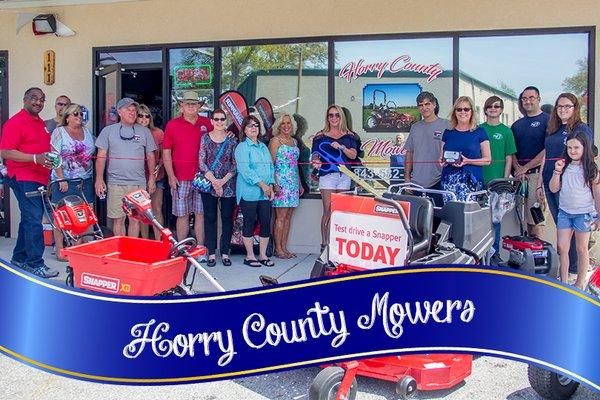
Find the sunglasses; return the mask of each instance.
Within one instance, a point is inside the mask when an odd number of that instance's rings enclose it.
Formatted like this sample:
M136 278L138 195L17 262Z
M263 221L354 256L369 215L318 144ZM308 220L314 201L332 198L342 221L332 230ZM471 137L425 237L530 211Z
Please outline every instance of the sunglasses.
M328 116L330 118L340 118L340 114L338 113L329 113Z
M148 114L142 114L138 113L137 116L139 118L150 118L150 115Z
M223 122L226 121L226 118L224 117L220 118L211 118L215 121L219 121Z
M130 137L126 137L122 136L121 129L122 131L122 125L120 125L119 130L119 135L121 139L125 141L129 141L135 139L137 135L136 136L135 130L135 126L132 126L133 131L133 135Z
M499 105L490 105L485 108L489 109L491 108L496 109L500 109L503 107Z
M247 127L252 128L259 128L259 125L254 123L249 123L247 126Z
M82 113L78 112L74 112L69 115L76 117L82 116Z
M458 112L470 112L472 109L469 107L465 107L463 108L455 108L455 111Z

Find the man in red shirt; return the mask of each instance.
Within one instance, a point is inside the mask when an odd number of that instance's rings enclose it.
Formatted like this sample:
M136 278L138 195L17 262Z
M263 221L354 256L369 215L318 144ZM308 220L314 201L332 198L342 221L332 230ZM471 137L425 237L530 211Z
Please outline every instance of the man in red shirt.
M197 115L204 103L195 91L186 91L179 101L181 115L169 121L166 126L163 144L163 161L173 199L172 204L172 213L177 217L176 230L178 241L186 238L189 232L189 216L193 211L195 218L194 231L198 244L204 244L204 222L203 207L200 193L192 189L191 183L199 167L198 158L201 136L213 130L212 122L209 118Z
M43 259L44 246L42 222L44 206L40 197L26 197L26 192L34 191L48 183L52 162L45 157L50 150L50 136L47 131L44 122L39 116L44 106L45 96L42 90L34 87L27 90L24 95L23 102L23 109L8 120L4 126L0 143L0 151L7 167L8 183L13 191L18 202L20 213L20 222L17 240L12 256L11 263L27 271L44 278L51 278L57 276L59 272L46 266Z

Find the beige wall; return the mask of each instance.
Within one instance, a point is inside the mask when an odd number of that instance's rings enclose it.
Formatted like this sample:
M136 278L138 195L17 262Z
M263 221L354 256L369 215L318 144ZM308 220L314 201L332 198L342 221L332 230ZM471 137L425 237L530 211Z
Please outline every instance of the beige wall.
M19 34L15 34L16 10L0 11L0 50L9 50L9 110L12 115L20 108L23 91L30 86L41 85L50 100L43 115L48 118L52 113L52 100L61 93L68 93L73 101L92 106L92 47L99 46L289 37L354 34L481 30L597 25L600 20L597 0L580 0L569 3L558 0L531 1L525 6L520 0L506 0L501 4L495 1L463 0L459 4L446 0L432 0L425 2L412 0L372 3L356 0L290 0L278 1L256 0L231 0L215 3L192 0L147 0L138 2L101 5L71 6L22 10L28 12L56 13L60 20L78 33L75 37L61 38L50 35L34 37L29 27L24 27ZM56 83L52 86L42 85L42 53L50 48L56 52ZM599 107L596 101L594 114L599 115ZM596 80L595 85L596 93L600 88ZM596 54L600 53L597 43Z

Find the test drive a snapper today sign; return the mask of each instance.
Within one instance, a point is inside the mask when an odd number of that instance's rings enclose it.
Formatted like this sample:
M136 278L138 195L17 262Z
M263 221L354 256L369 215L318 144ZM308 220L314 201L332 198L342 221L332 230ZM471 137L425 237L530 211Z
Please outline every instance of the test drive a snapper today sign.
M373 269L404 265L407 251L407 236L396 208L368 197L332 194L332 210L330 224L329 257L331 261L369 269ZM400 203L406 215L409 215L409 203Z

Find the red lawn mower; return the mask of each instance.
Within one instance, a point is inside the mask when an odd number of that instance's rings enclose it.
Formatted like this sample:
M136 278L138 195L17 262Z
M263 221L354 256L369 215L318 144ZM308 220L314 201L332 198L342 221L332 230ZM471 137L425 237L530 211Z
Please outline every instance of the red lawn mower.
M61 252L61 256L68 258L67 276L66 283L70 286L104 293L133 296L176 295L185 295L194 294L192 288L197 272L201 273L217 291L224 291L223 287L194 259L206 251L204 247L198 247L195 238L187 238L177 242L171 231L160 224L152 213L150 197L145 190L137 190L126 195L123 199L122 207L126 214L146 224L152 224L161 231L161 241L119 236L104 238L94 213L84 196L69 195L55 205L51 201L48 191L63 180L51 182L48 189L42 186L36 191L26 193L28 197L41 196L46 208L52 215L48 217L54 228L60 230L65 237L67 246ZM195 267L190 282L185 281L190 267ZM78 245L81 239L91 237L93 241Z

